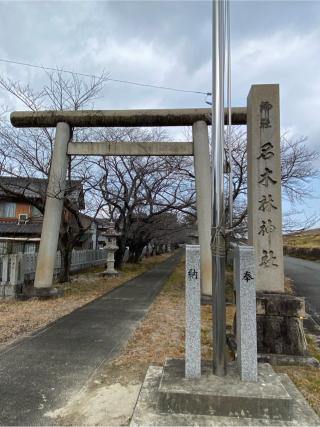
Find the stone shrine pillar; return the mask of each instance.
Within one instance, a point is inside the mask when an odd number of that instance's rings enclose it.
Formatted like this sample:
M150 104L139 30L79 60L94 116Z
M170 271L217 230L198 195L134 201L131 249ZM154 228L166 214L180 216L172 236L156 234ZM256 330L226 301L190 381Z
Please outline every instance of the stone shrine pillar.
M256 249L256 281L257 291L267 291L284 292L282 226L281 193L280 133L279 96L279 85L272 84L253 85L248 96L247 119L248 189L248 244Z
M306 344L303 327L304 307L304 299L284 293L283 241L282 234L281 181L280 136L279 86L276 84L252 85L247 102L247 145L248 167L248 244L254 247L256 260L255 264L257 297L257 334L258 354L269 354L304 355L306 351Z

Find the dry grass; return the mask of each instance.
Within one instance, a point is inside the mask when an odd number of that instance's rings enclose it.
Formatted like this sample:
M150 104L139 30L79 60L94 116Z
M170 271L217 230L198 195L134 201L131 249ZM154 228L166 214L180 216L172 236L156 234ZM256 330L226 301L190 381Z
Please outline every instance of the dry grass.
M281 373L286 373L298 388L311 405L318 415L320 415L320 369L315 367L287 366L277 366L279 367L274 367L275 371ZM320 350L311 336L307 336L308 345L308 349L313 357L320 361Z
M314 233L311 229L309 232L305 233L293 234L284 236L283 239L285 245L290 246L296 247L311 248L320 248L320 231L318 230L314 231Z
M171 254L164 254L154 257L146 258L139 264L126 264L123 269L122 273L117 277L112 278L104 277L99 274L103 269L96 269L90 272L73 276L71 281L56 286L64 290L64 296L59 298L44 300L34 299L26 301L0 301L0 344L2 347L38 329L43 327L82 306L117 287L127 281L137 276L167 258Z
M294 287L294 282L291 278L287 277L285 277L284 283L284 287L285 293L292 295L294 295L295 292Z
M86 412L86 405L88 401L91 405L95 390L105 390L116 384L125 387L136 385L140 386L143 381L147 368L151 365L163 365L166 358L184 358L184 352L185 317L184 310L185 304L184 291L184 260L181 260L169 278L164 287L150 308L147 314L135 331L127 346L118 357L104 365L89 382L86 392L80 401ZM314 368L290 367L275 367L278 372L287 373L312 405L319 413L319 404L320 370ZM210 306L201 306L202 326L201 330L202 338L202 358L212 360L212 318ZM87 416L77 409L72 409L59 420L60 425L88 425ZM232 326L235 310L235 305L228 305L226 314L227 326ZM119 418L111 418L104 424L113 425L128 425L129 419L123 420L119 424ZM310 351L320 359L320 351L313 341L309 340ZM112 413L112 408L107 410Z
M183 258L169 278L161 292L151 307L147 315L136 330L129 342L126 348L115 362L114 365L126 365L132 362L146 366L152 364L163 365L166 358L184 358L185 322L185 261ZM212 360L212 311L210 305L205 305L201 307L201 316L202 324L201 328L202 356L203 359ZM227 325L231 327L235 311L235 306L227 306Z
M180 262L174 272L169 278L165 286L151 307L147 315L136 330L124 351L116 361L116 364L142 363L147 365L152 364L162 365L167 357L173 357L178 358L184 356L184 275L184 262Z
M168 280L162 291L151 307L147 315L136 330L126 348L117 359L112 362L112 369L120 369L123 373L135 366L135 371L139 371L139 377L142 378L145 371L150 364L163 365L167 357L184 358L184 302L184 260L182 260ZM296 366L279 366L274 369L280 373L287 373L315 410L320 414L320 370L316 368ZM210 306L201 306L202 322L201 334L202 338L202 359L212 360L212 315ZM228 305L226 315L227 326L231 327L235 313L235 305ZM320 360L320 351L313 340L308 339L310 353ZM287 280L286 290L290 291L290 284Z

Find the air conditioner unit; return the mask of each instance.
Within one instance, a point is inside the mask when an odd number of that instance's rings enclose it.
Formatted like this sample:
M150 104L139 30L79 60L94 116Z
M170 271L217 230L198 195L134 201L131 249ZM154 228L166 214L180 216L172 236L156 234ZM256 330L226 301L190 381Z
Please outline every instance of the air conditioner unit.
M23 223L26 224L29 218L30 217L26 214L19 214L19 224Z

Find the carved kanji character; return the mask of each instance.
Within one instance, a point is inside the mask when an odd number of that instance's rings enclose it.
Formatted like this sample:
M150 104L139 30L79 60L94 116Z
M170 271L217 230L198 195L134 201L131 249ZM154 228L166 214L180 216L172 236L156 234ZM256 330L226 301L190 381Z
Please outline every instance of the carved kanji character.
M274 152L272 151L274 147L271 142L267 142L261 146L261 154L256 158L259 159L261 158L265 160L269 159L274 156Z
M268 221L262 220L262 224L260 226L260 231L257 233L260 234L263 236L266 234L269 234L277 228L272 224L272 220L270 219L266 220Z
M271 194L268 194L268 198L267 200L267 196L263 195L261 200L259 200L260 205L258 209L264 212L266 211L271 213L272 209L276 209L278 208L274 205L273 204L274 201Z
M263 254L261 258L261 262L260 262L259 266L263 266L264 268L268 268L273 266L277 266L279 265L274 262L276 260L276 256L274 256L274 251L272 250L266 251L268 250L262 250Z
M252 272L247 271L244 273L243 280L246 280L246 282L250 282L249 281L254 279L254 278L251 273Z
M271 126L269 115L270 110L273 108L272 104L267 101L262 101L260 105L260 128L270 128Z
M266 187L270 186L269 185L269 182L273 184L275 184L278 182L272 178L271 177L271 176L273 172L272 170L266 167L264 173L259 175L263 178L259 181L257 181Z
M198 272L194 269L190 269L188 272L189 279L190 278L192 278L197 279L198 277Z

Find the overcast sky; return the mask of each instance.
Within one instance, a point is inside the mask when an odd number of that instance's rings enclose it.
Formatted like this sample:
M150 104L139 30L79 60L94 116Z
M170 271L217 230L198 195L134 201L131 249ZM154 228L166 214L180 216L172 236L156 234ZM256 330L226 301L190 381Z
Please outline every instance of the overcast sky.
M211 1L203 1L14 1L0 1L1 31L0 58L52 67L57 67L85 73L99 74L104 70L113 78L199 91L211 91ZM251 84L266 83L280 83L282 130L291 132L296 137L307 136L310 147L320 149L320 71L320 1L272 1L261 0L257 1L231 1L232 65L232 105L244 107ZM109 81L95 107L107 109L185 107L205 107L205 96L125 85ZM39 85L45 78L45 72L29 68L0 63L0 73L30 85ZM307 202L308 212L320 206L320 199L315 199ZM18 108L5 94L0 92L0 102L9 103L11 108ZM319 182L313 186L315 196L320 197Z

